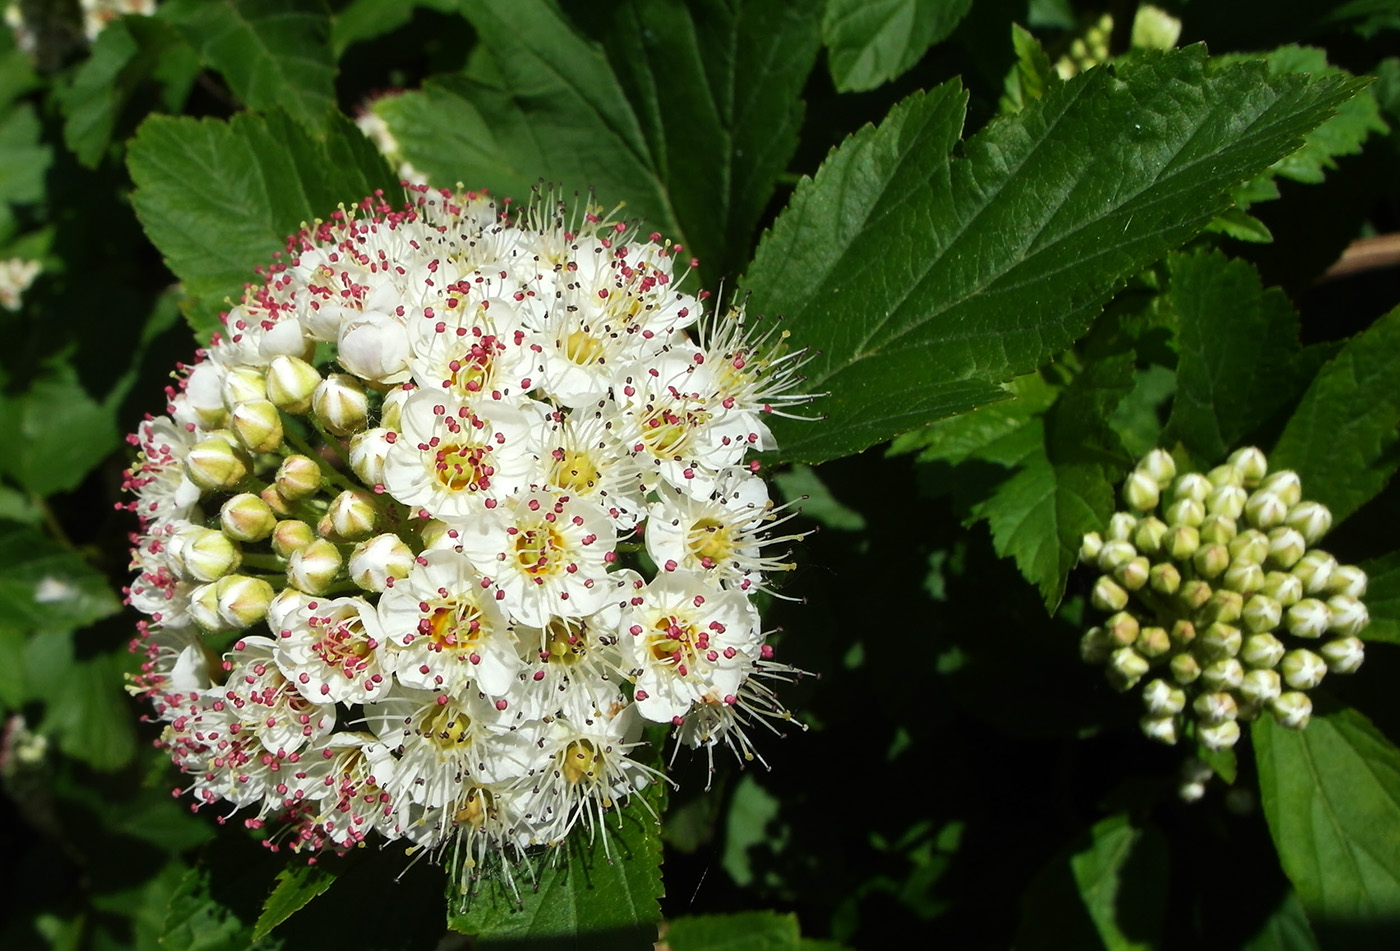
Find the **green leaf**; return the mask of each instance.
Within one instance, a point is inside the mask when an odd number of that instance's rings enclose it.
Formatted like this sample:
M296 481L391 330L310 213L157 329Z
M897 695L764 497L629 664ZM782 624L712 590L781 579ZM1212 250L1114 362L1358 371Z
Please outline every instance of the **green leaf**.
M1166 908L1167 872L1167 850L1164 836L1153 827L1135 828L1126 815L1121 813L1098 822L1091 831L1092 846L1070 857L1070 866L1083 901L1108 951L1146 951L1158 947Z
M798 464L787 471L773 474L772 479L781 493L783 498L790 502L801 500L798 507L803 514L826 527L840 531L862 531L866 526L866 520L860 512L844 504L832 494L816 470L808 466Z
M159 70L170 71L182 62L191 79L198 68L198 56L173 26L155 17L120 17L104 28L93 45L90 57L81 64L71 85L62 93L65 143L83 165L93 169L99 163L111 138L121 111L137 87Z
M763 911L733 914L685 916L674 919L667 924L664 936L666 946L672 951L799 951L801 938L797 915Z
M1004 82L1004 93L999 105L1002 112L1012 112L1021 110L1031 101L1043 98L1047 90L1061 81L1043 48L1036 37L1018 24L1012 23L1012 42L1016 55L1016 63L1009 72Z
M1306 497L1327 505L1338 523L1383 489L1400 463L1400 456L1394 451L1400 419L1400 323L1400 308L1394 309L1352 340L1317 373L1270 455L1270 467L1293 469L1299 473Z
M265 937L276 927L330 888L336 879L338 873L323 862L314 865L302 863L291 865L278 874L276 886L264 902L262 911L252 932L252 940L257 941Z
M76 659L71 632L42 630L35 631L25 646L24 675L30 698L44 702L44 715L38 730L56 738L61 751L101 771L112 771L125 766L136 752L135 714L123 687L125 672L135 666L126 650Z
M330 44L330 15L323 0L176 0L163 5L159 15L177 25L207 64L224 76L234 94L249 108L263 110L280 107L305 127L322 130L335 105L335 63Z
M186 873L170 902L160 941L162 947L170 951L267 951L283 946L278 939L255 940L252 936L251 916L246 909L248 895L259 889L255 877L263 870L259 865L241 875L226 865L213 869L207 857L210 851L206 848L206 858ZM225 882L216 872L231 872L232 883ZM231 896L227 894L231 887L237 894ZM226 903L232 897L235 908Z
M24 656L27 639L23 631L4 625L0 625L0 705L6 712L17 711L27 700L30 692L24 670Z
M1063 596L1068 573L1076 565L1084 533L1101 529L1114 511L1113 481L1127 466L1117 435L1109 428L1108 418L1124 396L1134 388L1131 352L1095 360L1071 382L1044 419L1043 440L1022 462L1018 473L996 487L991 496L974 509L974 515L988 519L996 552L1003 557L1013 557L1023 576L1037 587L1052 614Z
M1230 259L1216 250L1172 255L1167 260L1170 281L1165 302L1179 319L1177 385L1171 415L1163 438L1167 446L1179 439L1194 458L1209 465L1219 461L1244 437L1294 398L1303 383L1295 369L1299 348L1297 315L1284 293L1276 288L1264 289L1256 271L1248 262Z
M425 7L445 12L455 11L458 6L457 0L353 0L333 16L330 42L335 60L339 60L350 45L387 34L409 22L416 9Z
M1288 890L1283 901L1241 951L1321 951L1296 892Z
M286 237L304 223L327 217L341 204L352 205L381 187L390 195L399 194L398 183L380 155L349 119L335 115L326 138L318 141L283 114L254 115L244 113L227 122L153 116L144 122L128 147L128 167L137 188L131 200L147 234L193 299L185 307L197 331L206 336L217 327L217 315L228 307L226 301L240 299L245 283L255 279L254 268L271 262L273 253L284 249Z
M1267 77L1261 63L1208 72L1202 47L1169 53L1140 53L1118 67L1089 70L1018 113L995 121L954 155L967 96L952 83L905 99L878 128L862 128L829 157L814 179L801 181L789 206L763 240L747 280L753 312L787 315L796 342L822 352L808 365L808 389L833 393L816 405L831 417L820 425L773 421L783 458L812 462L850 454L895 434L995 399L1002 391L994 384L1034 369L1082 335L1103 304L1130 276L1200 230L1228 203L1227 190L1289 152L1360 85L1337 78Z
M42 497L73 489L120 444L120 437L112 410L96 402L80 384L71 366L63 364L36 380L28 390L16 398L0 397L0 431L12 449L0 463L0 467L31 493Z
M1368 578L1367 590L1364 600L1370 616L1370 622L1359 635L1366 641L1382 641L1400 644L1400 550L1383 557L1366 562L1361 565Z
M71 550L48 539L37 531L25 527L0 531L0 625L46 632L83 627L120 610L120 603L108 587L105 578Z
M1287 731L1266 717L1254 723L1252 730L1263 808L1282 864L1314 926L1321 930L1324 926L1392 928L1400 915L1400 751L1363 716L1352 708L1315 716L1304 731Z
M949 36L971 7L971 0L829 0L822 23L823 42L827 46L830 71L838 92L857 92L872 89L902 74L921 59L929 47Z
M0 114L0 203L27 204L43 201L45 194L45 176L52 161L52 149L42 143L41 124L31 104L23 103Z
M392 98L375 109L387 121L407 160L437 185L461 183L521 197L542 177L567 191L594 189L605 209L625 201L627 214L643 216L654 230L683 243L699 257L709 281L734 272L746 261L757 221L796 146L803 108L798 98L817 51L816 1L746 0L742 3L696 0L688 4L641 0L599 10L606 47L593 43L550 2L531 0L503 4L466 0L462 8L478 31L486 54L469 74L432 79L421 91Z
M660 872L661 846L658 822L641 801L631 801L619 814L607 816L606 841L601 828L590 843L586 832L580 829L564 843L540 858L533 885L522 871L516 873L520 904L502 882L482 882L462 913L449 913L448 926L454 930L478 936L478 947L485 949L500 943L572 939L571 947L582 949L650 950L655 943L660 912L658 900L663 891ZM654 785L641 794L659 814L665 794Z
M888 449L891 455L918 451L920 461L940 460L956 464L973 457L1010 466L1024 457L1024 452L1013 453L1010 459L997 447L1043 413L1055 400L1058 390L1038 373L1030 373L1006 384L1007 399L979 407L963 414L936 421L923 428L897 437Z

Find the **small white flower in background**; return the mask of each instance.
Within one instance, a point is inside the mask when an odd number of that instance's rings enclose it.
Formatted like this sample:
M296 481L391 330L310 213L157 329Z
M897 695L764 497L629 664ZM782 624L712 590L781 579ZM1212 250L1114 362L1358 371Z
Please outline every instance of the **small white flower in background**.
M0 261L0 307L16 312L22 304L22 296L42 270L41 262L17 258Z
M372 99L364 103L355 121L361 132L372 141L375 146L397 172L401 180L413 185L426 184L427 178L403 158L401 147L389 128L387 122L375 110L376 104L395 95L393 92Z
M125 15L152 15L156 8L156 0L81 0L84 33L89 42L94 41L106 26L118 17Z
M772 502L750 453L774 447L765 419L798 406L803 351L788 349L786 332L756 333L741 309L706 313L701 298L679 290L678 247L632 227L540 198L511 214L483 195L418 188L402 210L376 198L306 228L289 242L289 255L226 316L227 331L180 373L165 414L140 425L126 487L142 526L133 550L129 603L147 615L138 643L146 658L132 688L152 700L169 750L199 802L249 809L251 826L280 821L269 843L302 851L355 848L375 833L451 854L469 876L484 863L581 834L607 834L606 813L662 773L639 759L644 721L676 726L676 744L760 760L747 731L792 720L770 685L801 673L774 660L753 597L793 566L776 547L803 537L773 532L792 515ZM319 342L335 362L311 364Z
M1283 726L1299 730L1307 725L1313 707L1306 693L1330 674L1352 673L1363 663L1365 646L1356 635L1370 622L1364 603L1366 575L1356 566L1340 566L1330 554L1314 546L1332 525L1326 506L1303 499L1300 477L1288 470L1270 472L1265 454L1248 446L1208 473L1180 472L1171 456L1160 448L1147 454L1124 483L1122 498L1132 511L1114 513L1106 537L1091 532L1082 542L1080 560L1103 572L1094 586L1093 606L1113 615L1084 635L1080 653L1091 663L1107 663L1106 675L1118 689L1127 690L1156 671L1142 692L1146 712L1139 725L1147 736L1170 745L1189 734L1210 750L1233 747L1240 735L1239 721L1252 721L1267 711ZM1195 780L1183 784L1183 798L1196 798L1205 788Z

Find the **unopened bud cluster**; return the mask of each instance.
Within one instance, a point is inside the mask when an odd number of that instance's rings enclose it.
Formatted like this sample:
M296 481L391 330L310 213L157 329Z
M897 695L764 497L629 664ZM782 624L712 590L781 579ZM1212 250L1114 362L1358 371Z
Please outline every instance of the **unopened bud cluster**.
M177 376L164 417L148 419L131 439L140 454L126 481L143 528L135 541L130 603L147 615L137 645L147 657L134 688L154 702L166 745L199 802L249 809L253 827L272 817L288 820L269 841L303 849L350 849L372 832L465 857L469 869L488 856L561 841L577 825L606 834L603 813L660 773L634 757L644 720L675 726L679 743L755 757L746 729L790 717L766 682L798 674L773 660L753 597L791 564L770 547L800 537L772 532L788 516L772 502L750 453L775 448L764 418L808 399L795 391L804 354L785 350L785 333L753 337L742 310L702 317L702 299L676 290L675 244L541 199L512 216L483 195L415 189L403 210L374 199L293 236L286 255L225 319L227 331Z
M1304 499L1298 474L1287 470L1269 471L1264 453L1245 447L1208 473L1179 473L1170 454L1156 449L1143 458L1122 486L1122 499L1128 510L1114 513L1106 532L1085 535L1080 560L1102 571L1092 590L1091 603L1109 617L1086 633L1080 645L1085 661L1103 664L1113 686L1125 691L1141 684L1146 711L1140 727L1152 739L1175 744L1189 719L1200 742L1210 749L1231 748L1240 736L1239 724L1269 712L1286 728L1306 727L1313 707L1307 693L1329 673L1353 673L1362 663L1365 648L1358 635L1368 622L1365 573L1314 546L1332 526L1326 506Z

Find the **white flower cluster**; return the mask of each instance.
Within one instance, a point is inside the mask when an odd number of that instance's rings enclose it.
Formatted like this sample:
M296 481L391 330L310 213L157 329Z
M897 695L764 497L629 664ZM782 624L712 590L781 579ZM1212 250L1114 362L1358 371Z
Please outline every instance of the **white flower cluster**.
M1265 454L1253 447L1238 450L1210 473L1180 472L1170 454L1155 449L1142 459L1123 485L1123 499L1130 511L1114 513L1106 534L1090 533L1083 540L1081 560L1102 570L1091 595L1093 606L1112 615L1086 633L1080 646L1086 661L1105 664L1110 682L1128 691L1155 669L1164 674L1146 683L1142 695L1146 710L1140 726L1150 738L1174 744L1188 721L1201 743L1212 750L1232 747L1240 736L1239 720L1254 720L1266 709L1285 727L1302 729L1311 717L1312 703L1307 694L1328 673L1353 673L1364 660L1364 644L1357 635L1370 621L1365 606L1366 574L1314 546L1331 527L1332 514L1324 505L1303 499L1299 475L1289 470L1269 471Z
M660 774L633 757L644 721L676 725L679 743L754 757L745 729L790 718L765 682L798 673L774 662L752 596L789 565L773 552L773 527L786 519L748 455L774 446L763 417L795 406L802 353L785 351L785 333L750 339L742 310L702 317L702 300L677 290L676 245L542 198L514 216L483 195L417 189L401 211L377 198L294 236L285 255L226 317L226 330L169 389L168 415L147 420L131 438L140 453L126 480L143 530L135 539L130 603L149 616L136 647L147 656L133 687L153 701L166 745L199 802L249 808L253 827L274 816L290 820L280 839L298 849L353 848L372 832L469 857L559 842L575 827L599 828L604 811Z

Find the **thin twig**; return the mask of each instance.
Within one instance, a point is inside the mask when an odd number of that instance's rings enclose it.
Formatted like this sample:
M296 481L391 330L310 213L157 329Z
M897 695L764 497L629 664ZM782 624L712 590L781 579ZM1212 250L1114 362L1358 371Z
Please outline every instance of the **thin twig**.
M1365 271L1391 267L1400 264L1400 232L1356 239L1346 248L1339 259L1325 272L1319 281L1325 281Z

